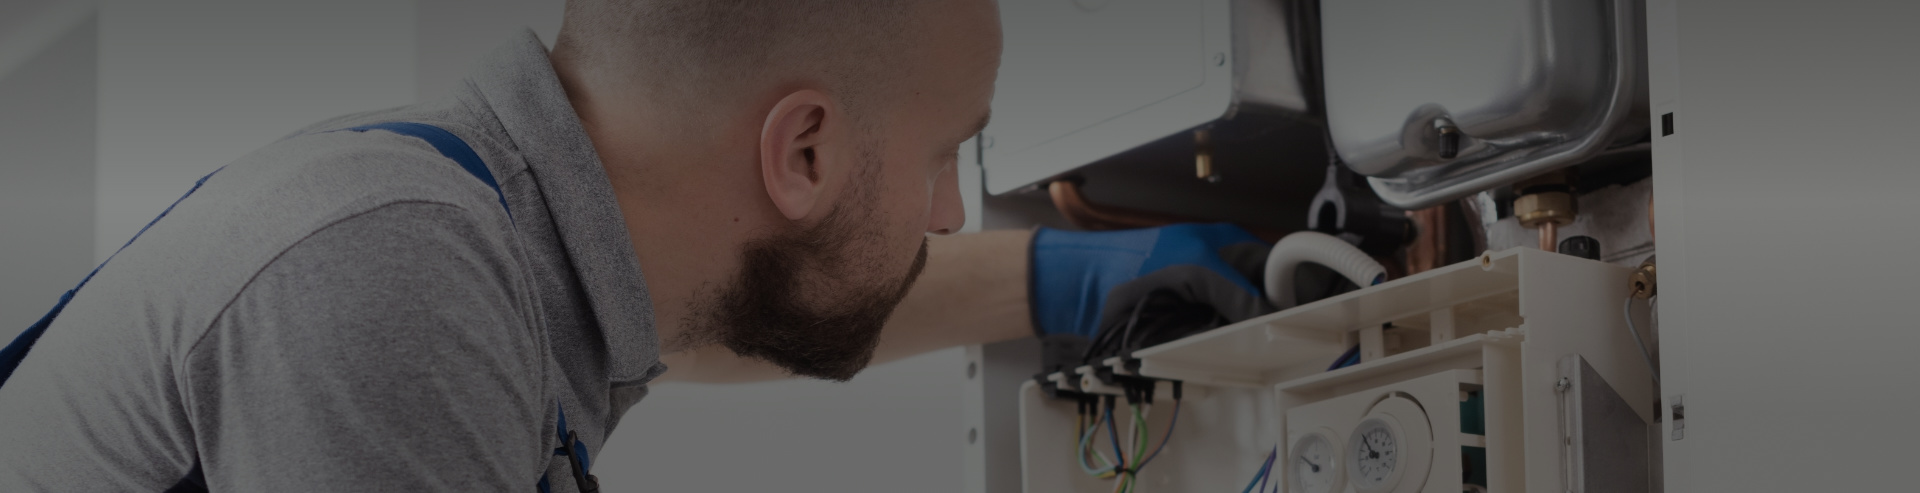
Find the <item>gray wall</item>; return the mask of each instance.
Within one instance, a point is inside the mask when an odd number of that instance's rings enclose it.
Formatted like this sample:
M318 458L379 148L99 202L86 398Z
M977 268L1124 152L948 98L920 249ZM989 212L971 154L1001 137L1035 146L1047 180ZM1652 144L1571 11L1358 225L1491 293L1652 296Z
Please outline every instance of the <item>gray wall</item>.
M61 293L73 286L89 271L93 263L96 108L95 100L97 25L90 17L63 33L53 34L43 51L23 57L11 71L0 69L0 342L8 341L51 308ZM0 38L0 42L21 42L14 38Z

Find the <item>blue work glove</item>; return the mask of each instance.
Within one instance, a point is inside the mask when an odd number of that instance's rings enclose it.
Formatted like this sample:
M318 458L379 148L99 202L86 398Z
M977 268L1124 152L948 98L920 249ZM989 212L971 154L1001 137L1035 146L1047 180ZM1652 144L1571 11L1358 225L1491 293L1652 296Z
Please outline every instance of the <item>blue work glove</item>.
M1177 309L1209 309L1226 323L1235 323L1276 310L1257 286L1270 247L1236 225L1222 224L1181 224L1156 228L1101 232L1078 232L1041 228L1035 234L1031 249L1030 280L1030 306L1038 336L1075 335L1093 339L1106 330L1118 330L1137 319L1151 298L1162 312L1170 304Z

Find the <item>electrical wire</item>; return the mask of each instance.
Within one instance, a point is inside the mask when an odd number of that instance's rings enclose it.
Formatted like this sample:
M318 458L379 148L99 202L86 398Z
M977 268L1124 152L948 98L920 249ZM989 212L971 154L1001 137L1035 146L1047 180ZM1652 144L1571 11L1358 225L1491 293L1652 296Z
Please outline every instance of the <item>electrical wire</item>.
M1128 405L1133 412L1133 418L1129 428L1130 430L1125 443L1124 448L1131 452L1135 449L1134 443L1136 442L1139 430L1138 425L1139 407L1136 405ZM1131 464L1126 460L1122 460L1119 472L1120 477L1115 486L1115 492L1125 492L1128 484L1132 478L1127 469ZM1137 460L1138 455L1136 451L1133 455Z
M1107 349L1112 346L1112 355L1124 354L1127 350L1126 346L1132 334L1132 329L1137 323L1144 307L1155 293L1151 293L1137 302L1132 310L1127 323L1122 330L1118 331L1111 330L1101 331L1088 346L1081 358L1082 364L1095 364L1095 356L1108 355Z
M1141 461L1138 467L1142 468L1153 461L1165 448L1172 435L1180 415L1181 405L1181 399L1174 399L1174 404L1173 413L1164 436L1157 447L1145 459Z
M1360 348L1357 344L1345 352L1330 365L1327 371L1334 371L1351 365L1348 360L1357 358Z
M1256 491L1256 488L1263 491L1265 488L1265 481L1277 456L1277 445L1264 460L1266 461L1255 477L1251 480L1242 493L1251 493Z
M1656 385L1660 384L1660 373L1646 344L1636 328L1635 327L1632 316L1632 302L1634 298L1629 296L1623 305L1623 311L1627 327L1632 335L1636 344L1639 348L1652 375Z
M1084 428L1078 444L1077 453L1079 462L1084 472L1093 477L1105 479L1112 476L1113 463L1104 454L1091 446L1094 437L1098 434L1099 422L1095 421ZM1103 465L1099 468L1094 468L1088 463L1087 458L1090 453L1100 460Z
M1137 484L1137 473L1136 468L1142 454L1144 435L1143 431L1144 421L1143 417L1147 411L1135 403L1129 406L1133 413L1133 421L1128 440L1128 444L1133 458L1123 469L1122 487L1120 491L1124 493L1131 493Z
M1143 409L1139 404L1129 404L1129 408L1132 412L1132 421L1125 448L1132 451L1133 461L1122 459L1118 471L1120 477L1114 491L1118 493L1131 492L1137 484L1137 463L1144 454L1145 448L1145 435L1146 422L1145 418L1150 408Z
M1122 449L1116 427L1113 418L1113 406L1108 404L1105 408L1105 417L1104 421L1107 426L1110 437L1110 441L1115 452L1116 466L1121 469L1125 469L1126 461L1125 455Z
M1154 405L1149 403L1140 408L1140 414L1135 415L1135 422L1139 422L1135 428L1137 428L1139 437L1133 444L1133 464L1127 465L1127 491L1132 491L1140 482L1140 464L1146 464L1146 441L1150 441L1154 436L1146 424L1146 419L1154 413Z
M1271 454L1263 471L1261 474L1261 484L1259 488L1260 491L1266 491L1266 485L1271 478L1272 466L1277 456L1277 445L1275 451Z

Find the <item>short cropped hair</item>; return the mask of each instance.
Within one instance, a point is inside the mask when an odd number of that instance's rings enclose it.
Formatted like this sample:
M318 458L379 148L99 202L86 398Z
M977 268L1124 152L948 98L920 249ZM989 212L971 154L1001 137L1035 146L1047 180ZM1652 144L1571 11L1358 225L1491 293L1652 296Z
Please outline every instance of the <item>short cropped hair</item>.
M634 81L686 111L697 112L710 103L741 96L756 84L821 84L858 120L862 104L881 95L898 77L913 7L922 0L568 0L563 27L555 46L554 57L567 59L593 77L608 77L615 81Z

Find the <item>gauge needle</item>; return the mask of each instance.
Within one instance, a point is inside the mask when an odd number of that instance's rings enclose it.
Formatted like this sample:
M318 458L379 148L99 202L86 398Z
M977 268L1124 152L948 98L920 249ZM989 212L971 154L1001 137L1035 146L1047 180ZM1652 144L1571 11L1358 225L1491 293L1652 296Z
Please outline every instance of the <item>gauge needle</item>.
M1312 468L1311 471L1316 473L1321 471L1319 466L1306 458L1307 457L1301 457L1301 460Z

